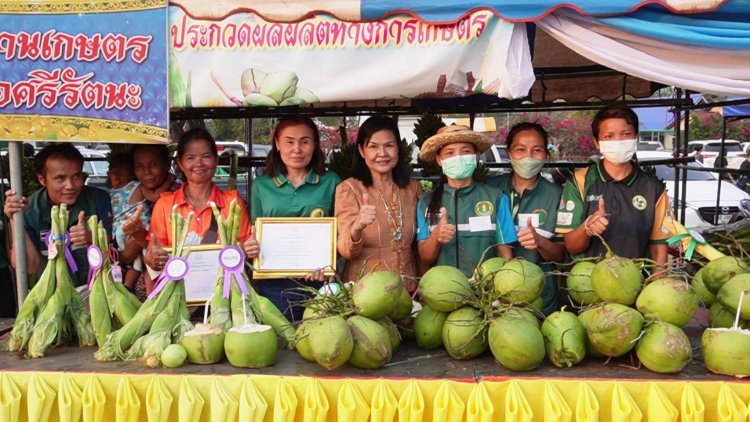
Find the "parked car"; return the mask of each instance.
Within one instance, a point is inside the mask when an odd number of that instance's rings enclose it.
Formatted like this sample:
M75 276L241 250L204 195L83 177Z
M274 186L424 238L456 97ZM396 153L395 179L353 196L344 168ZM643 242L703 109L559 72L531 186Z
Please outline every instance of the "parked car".
M721 140L697 140L688 142L689 151L692 151L694 145L699 144L703 145L703 152L704 160L703 164L707 167L715 167L715 161L721 149ZM728 168L739 168L746 155L739 141L733 140L725 140L725 149L727 153Z
M750 199L750 195L729 182L722 180L718 216L716 212L716 202L719 186L716 174L707 171L687 170L686 191L684 195L686 207L685 220L685 226L699 231L714 226L715 221L719 224L729 224L743 218L739 206L740 201L744 199ZM673 165L666 164L648 165L649 161L667 159L671 158L671 154L664 152L646 152L638 151L638 158L642 167L653 168L655 176L665 182L670 204L675 204L675 170ZM687 164L691 167L700 168L705 166L697 162ZM684 193L680 192L681 198Z
M83 156L84 157L83 172L87 174L87 177L85 183L86 185L108 190L108 175L109 163L106 158L106 153L85 148L77 147Z
M248 145L241 141L237 140L228 140L226 141L216 141L217 149L220 156L229 154L233 151L240 156L244 156L248 155L249 151Z

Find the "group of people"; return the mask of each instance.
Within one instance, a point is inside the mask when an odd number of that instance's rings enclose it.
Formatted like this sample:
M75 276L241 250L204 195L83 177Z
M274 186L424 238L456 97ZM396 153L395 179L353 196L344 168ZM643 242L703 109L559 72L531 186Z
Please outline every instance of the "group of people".
M560 188L540 175L548 153L549 137L540 124L525 122L512 127L505 142L513 171L480 184L472 178L480 155L492 146L491 139L464 126L446 126L423 143L419 157L440 166L443 175L432 191L423 192L420 184L411 178L397 123L387 116L372 116L358 130L351 177L342 181L337 174L326 170L318 129L308 117L286 117L277 122L263 174L253 181L250 211L234 191L221 191L212 181L218 162L216 143L208 131L197 128L184 133L178 142L175 163L184 176L181 186L169 171L169 157L164 146L135 145L130 166L112 161L112 198L102 191L84 185L81 154L69 145L52 145L37 156L37 175L43 187L27 199L6 191L5 215L25 212L29 274L36 274L44 263L50 206L65 202L72 213L69 231L80 284L87 273L84 248L92 242L84 218L96 214L114 237L125 272L126 284L142 277L147 288L169 258L167 249L173 242L168 220L174 206L183 217L194 212L188 235L188 244L217 244L217 225L209 204L214 202L226 218L231 201L236 199L240 207L239 241L248 259L257 257L261 249L253 226L258 217L337 217L337 250L344 259L343 281L350 281L371 270L387 270L401 274L410 292L416 289L418 277L433 265L452 265L470 276L481 260L496 256L507 258L521 257L551 270L555 262L564 262L567 254L592 256L604 254L604 241L619 255L627 257L650 257L662 266L666 262L668 233L661 227L669 207L663 183L642 171L634 161L639 123L635 112L623 106L611 106L597 113L591 127L602 158L590 166L579 170ZM328 279L320 269L299 280L281 279L259 281L257 288L293 320L301 318L299 285L318 286ZM548 314L558 308L556 279L548 278L543 294L544 309Z

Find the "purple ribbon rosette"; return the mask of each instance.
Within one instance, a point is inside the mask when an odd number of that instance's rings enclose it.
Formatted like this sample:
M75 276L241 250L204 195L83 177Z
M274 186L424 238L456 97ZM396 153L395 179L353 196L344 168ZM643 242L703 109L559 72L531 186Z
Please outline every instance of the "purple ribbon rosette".
M148 295L148 299L151 299L157 296L164 288L168 282L182 280L187 274L189 270L189 265L186 259L181 257L172 257L167 261L161 274L155 281L155 289Z
M94 280L102 267L104 263L104 257L101 251L98 246L94 245L90 245L87 249L87 260L89 264L88 279L88 290L91 291Z
M229 298L230 296L232 277L234 277L243 295L248 295L248 290L242 278L242 272L245 260L242 250L236 246L227 246L221 250L218 257L220 266L225 270L223 289L223 294L224 298Z
M58 240L64 240L63 249L68 265L72 272L77 272L78 270L77 266L70 250L71 242L70 236L68 232L53 237L50 231L45 238L45 242L48 246L48 255L49 259L53 259L57 255L57 251L54 242Z

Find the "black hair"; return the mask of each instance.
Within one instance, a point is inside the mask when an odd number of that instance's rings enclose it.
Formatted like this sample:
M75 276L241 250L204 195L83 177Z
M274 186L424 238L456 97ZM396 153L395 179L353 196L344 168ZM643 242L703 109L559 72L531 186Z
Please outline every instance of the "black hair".
M376 115L367 119L360 127L357 134L357 147L364 149L374 134L382 130L387 130L392 133L396 141L398 149L398 161L396 165L392 170L392 176L394 181L399 188L404 188L409 185L410 178L409 169L407 163L408 158L401 141L399 129L395 121L389 117L381 115ZM367 187L372 186L373 182L371 173L365 162L364 158L358 152L353 155L352 172L352 176L360 181Z
M703 149L703 145L699 143L695 144L694 144L692 149L695 151L702 151Z
M171 161L168 148L166 145L158 144L137 144L131 147L131 156L134 157L137 151L146 149L150 149L154 150L158 159L166 165L169 166Z
M59 143L46 146L35 156L34 167L35 173L41 175L45 175L45 169L48 158L56 157L79 162L82 169L84 159L79 150L69 143Z
M109 169L126 169L131 172L133 171L133 157L131 153L125 152L119 152L111 155L109 159Z
M624 119L629 125L633 127L636 135L638 134L639 128L639 122L637 114L630 108L622 105L611 105L601 110L597 113L592 121L591 125L593 136L597 141L599 138L599 129L602 122L608 119Z
M440 210L441 206L442 199L442 195L444 191L444 187L447 182L447 177L443 174L437 184L433 191L431 199L429 205L427 209L427 213L430 218L437 216Z
M195 127L182 134L177 145L176 156L177 160L181 159L184 154L188 144L195 141L206 141L209 145L211 151L215 157L218 157L218 150L214 139L210 132L203 128L199 127Z
M278 121L273 133L271 150L266 158L264 169L264 174L274 178L280 174L287 175L287 169L286 165L282 160L278 149L276 143L281 132L288 127L302 125L308 127L313 133L313 139L315 147L313 151L313 155L307 169L312 171L321 176L325 171L325 158L320 146L320 137L318 129L314 122L309 117L303 116L284 117Z
M513 126L508 133L506 137L506 149L510 151L512 144L519 132L530 130L537 132L543 139L544 143L545 152L547 151L548 143L548 134L544 128L539 123L533 122L522 122Z

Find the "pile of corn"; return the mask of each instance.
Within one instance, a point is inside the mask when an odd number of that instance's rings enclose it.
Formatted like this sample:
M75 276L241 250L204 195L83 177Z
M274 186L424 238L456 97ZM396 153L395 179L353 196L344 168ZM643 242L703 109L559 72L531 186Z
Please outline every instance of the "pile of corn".
M295 331L289 322L270 300L256 293L253 289L243 268L242 275L242 280L232 280L229 298L224 297L223 291L224 287L225 273L224 268L219 268L216 284L210 303L211 315L209 321L210 325L220 328L226 333L233 327L237 327L249 323L259 323L270 325L288 348L292 348ZM229 212L226 221L214 203L210 203L217 223L220 241L222 246L237 245L240 226L240 208L234 199L230 204ZM248 294L244 296L237 283L243 283ZM243 311L243 300L248 311L246 315Z
M123 284L114 280L109 254L109 246L106 231L96 215L88 219L88 225L92 235L93 243L102 253L102 266L96 273L93 281L90 281L89 307L97 344L101 348L105 343L107 336L114 330L129 322L141 306L141 302L135 295L125 288Z
M186 304L184 283L180 280L166 281L165 286L157 295L146 300L131 319L120 328L107 336L105 342L95 354L95 358L100 361L127 360L138 360L148 367L161 367L161 355L165 348L172 343L179 344L184 333L192 329ZM189 214L186 220L177 213L176 206L172 209L171 222L174 245L172 256L186 258L191 250L183 246L194 214Z
M64 235L69 219L69 215L66 205L53 206L51 212L51 238L53 243L49 247L53 257L47 261L47 265L41 276L23 303L15 322L8 345L10 351L27 351L28 356L34 358L42 357L48 349L59 345L75 336L81 346L90 346L95 344L96 340L89 313L80 296L73 286L71 271L66 260Z

